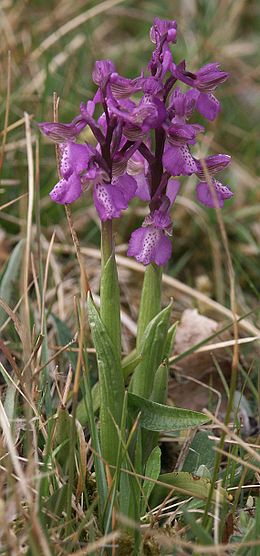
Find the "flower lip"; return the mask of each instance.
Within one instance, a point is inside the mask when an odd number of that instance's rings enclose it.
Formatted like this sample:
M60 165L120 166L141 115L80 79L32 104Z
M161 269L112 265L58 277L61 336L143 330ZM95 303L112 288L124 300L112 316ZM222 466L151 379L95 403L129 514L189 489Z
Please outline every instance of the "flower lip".
M196 195L198 200L204 205L210 208L216 208L216 201L219 207L223 209L224 201L229 199L233 196L233 192L226 186L212 177L211 180L212 187L214 188L216 195L216 200L213 196L210 188L207 182L201 181L197 184L196 189Z

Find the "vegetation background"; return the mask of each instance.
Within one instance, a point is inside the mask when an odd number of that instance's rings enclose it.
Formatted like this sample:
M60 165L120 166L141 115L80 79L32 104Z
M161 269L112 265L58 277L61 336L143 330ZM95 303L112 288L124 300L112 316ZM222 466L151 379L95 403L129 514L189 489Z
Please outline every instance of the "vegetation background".
M129 77L138 75L149 59L151 48L148 36L154 16L177 20L179 32L174 52L176 60L186 59L189 69L195 70L208 61L219 61L231 78L217 91L223 108L217 121L207 124L207 133L199 145L199 152L203 157L208 151L232 154L232 163L224 178L234 192L234 198L226 204L222 214L235 273L237 312L248 317L240 336L248 338L240 347L238 391L243 414L246 442L258 447L259 410L260 406L258 371L259 363L260 236L260 190L259 186L260 154L259 128L260 112L260 1L253 0L106 0L102 2L81 0L40 1L2 0L0 7L1 42L0 46L1 98L0 112L2 149L0 163L0 263L2 271L0 294L14 311L6 323L6 312L0 311L2 390L9 415L18 417L15 444L21 459L21 473L27 475L40 469L35 453L42 447L34 445L33 458L23 430L24 417L14 392L8 388L9 382L3 369L12 368L14 358L20 368L28 361L36 360L36 369L29 401L37 400L41 365L50 360L51 392L55 412L61 398L70 404L68 393L72 350L68 360L61 349L76 333L74 299L79 290L79 272L64 208L51 202L48 193L57 179L55 152L52 144L39 135L36 122L53 119L53 92L59 97L59 119L67 122L78 113L79 103L91 97L94 91L91 76L95 59L109 58L113 60L119 73ZM225 325L230 305L230 287L226 257L215 212L197 205L193 177L183 181L182 192L174 208L173 257L167 269L164 292L165 300L174 297L174 319L183 319L184 310L195 308L210 320L196 321L197 313L182 322L183 336L179 336L175 351L178 355L216 331L215 324L221 328ZM211 388L215 388L221 398L221 416L224 416L231 369L232 346L182 360L174 366L170 394L172 403L198 409L216 407ZM126 353L130 348L136 329L142 274L138 265L124 258L131 231L141 222L145 208L136 202L116 226L117 251L122 257L119 267L122 292L124 332L123 347ZM19 503L21 493L14 479L6 479L12 466L3 441L1 449L2 484L6 493L0 501L0 525L4 539L1 553L16 554L27 553L29 539L28 514ZM98 297L100 275L99 262L99 224L89 196L79 200L72 207L73 222L79 238L93 291ZM60 543L58 530L53 525L53 538L58 554L73 553L71 546ZM46 358L40 362L35 341L40 330L45 332L44 346ZM165 449L165 468L174 466L179 453L178 445L171 452ZM243 497L241 483L239 508L247 513L250 490L246 489ZM14 328L17 313L26 332L22 339ZM231 530L241 537L246 534L249 521ZM37 479L33 488L28 490L28 507L34 504ZM253 476L253 498L258 491L259 475ZM25 256L16 247L21 239L26 243ZM207 303L201 294L205 294L220 305ZM221 340L233 340L231 328ZM67 322L62 334L56 322ZM254 512L255 504L253 499L252 520L260 518ZM29 333L29 317L35 324ZM11 252L14 256L6 275Z

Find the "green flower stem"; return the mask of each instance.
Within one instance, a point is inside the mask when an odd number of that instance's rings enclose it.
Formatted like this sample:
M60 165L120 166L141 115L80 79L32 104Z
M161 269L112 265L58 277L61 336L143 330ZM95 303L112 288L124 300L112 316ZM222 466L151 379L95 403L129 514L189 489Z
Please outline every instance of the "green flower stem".
M102 262L102 266L106 264L106 263L112 254L114 245L113 244L113 240L112 221L108 220L104 222L101 222L101 244Z
M160 312L161 308L161 292L162 272L161 268L154 264L150 264L146 269L143 283L141 300L138 324L137 339L137 347L139 346L146 328L149 323L154 317L154 316Z
M121 360L121 332L120 309L120 294L117 270L115 258L113 235L112 225L112 221L102 222L101 235L101 244L102 262L101 275L100 298L100 315L112 342L115 348L116 356Z

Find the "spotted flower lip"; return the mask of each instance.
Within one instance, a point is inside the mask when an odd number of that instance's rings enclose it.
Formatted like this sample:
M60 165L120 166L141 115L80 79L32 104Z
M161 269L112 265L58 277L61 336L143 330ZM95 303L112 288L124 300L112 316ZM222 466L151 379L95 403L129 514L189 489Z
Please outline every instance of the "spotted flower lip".
M79 177L76 173L72 173L67 179L63 178L56 184L50 193L50 198L55 202L59 204L70 204L75 201L81 196L82 192L82 188L81 181Z
M185 145L178 146L166 145L163 156L163 166L172 176L189 175L196 173L197 167L196 163L190 152L188 145L184 144Z
M211 178L211 182L216 194L216 200L215 200L208 183L204 181L199 182L196 187L196 195L199 202L206 206L210 208L215 208L217 203L218 207L222 209L224 205L224 201L230 199L233 195L232 191L226 186L221 183L214 178Z
M135 257L137 261L142 263L146 266L153 262L160 266L162 266L166 264L170 258L172 249L172 244L170 238L168 237L171 233L171 218L167 211L158 209L151 212L145 219L141 228L139 228L132 233L130 240L127 255Z
M91 157L95 156L95 149L89 145L72 143L73 142L68 142L60 145L59 149L60 163L60 173L63 178L67 178L69 176L73 173L79 175L85 171L88 166Z
M83 175L88 168L90 161L95 156L95 149L88 145L78 144L69 142L67 143L63 143L59 145L59 162L61 179L59 181L50 192L50 196L53 201L59 204L69 204L77 200L82 194L84 184Z
M130 200L134 197L137 186L135 179L126 173L124 175L112 180L112 183L99 183L94 186L94 204L101 220L102 221L110 220L114 218L119 218L123 210L127 208Z

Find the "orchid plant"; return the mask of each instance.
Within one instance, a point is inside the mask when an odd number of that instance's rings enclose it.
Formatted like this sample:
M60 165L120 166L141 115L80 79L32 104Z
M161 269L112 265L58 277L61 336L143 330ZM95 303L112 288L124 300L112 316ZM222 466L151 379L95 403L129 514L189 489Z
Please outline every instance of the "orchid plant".
M172 251L172 225L171 210L180 189L179 176L197 175L196 195L198 201L208 207L223 207L225 201L232 197L232 191L214 176L228 166L231 157L226 154L214 154L200 161L192 152L198 134L204 133L204 127L191 119L197 113L212 122L220 112L220 103L214 95L216 88L229 77L217 63L208 63L194 73L187 70L185 61L174 63L171 47L177 40L177 25L175 21L155 19L149 35L155 46L146 70L133 80L118 74L112 60L96 61L92 77L97 89L93 99L81 103L79 113L70 123L46 122L39 124L40 130L58 145L60 180L49 194L54 202L66 205L74 202L86 192L92 191L94 204L101 222L101 249L102 255L100 312L96 308L89 293L88 300L88 316L97 357L99 376L98 389L86 393L86 409L90 435L100 457L95 460L100 519L106 532L111 528L113 507L137 522L153 503L151 496L156 490L157 479L174 486L174 473L169 478L160 474L160 452L158 441L160 431L179 430L201 424L207 420L203 414L167 406L168 358L171 353L176 325L170 325L171 304L161 311L161 268L169 261ZM141 227L132 232L128 248L128 256L132 256L146 267L141 299L136 347L132 352L122 359L121 346L120 300L112 227L114 219L120 218L135 196L147 204L148 212ZM93 417L93 397L98 392L100 430L97 436ZM92 141L85 142L85 127L91 131ZM135 534L136 548L141 537Z

